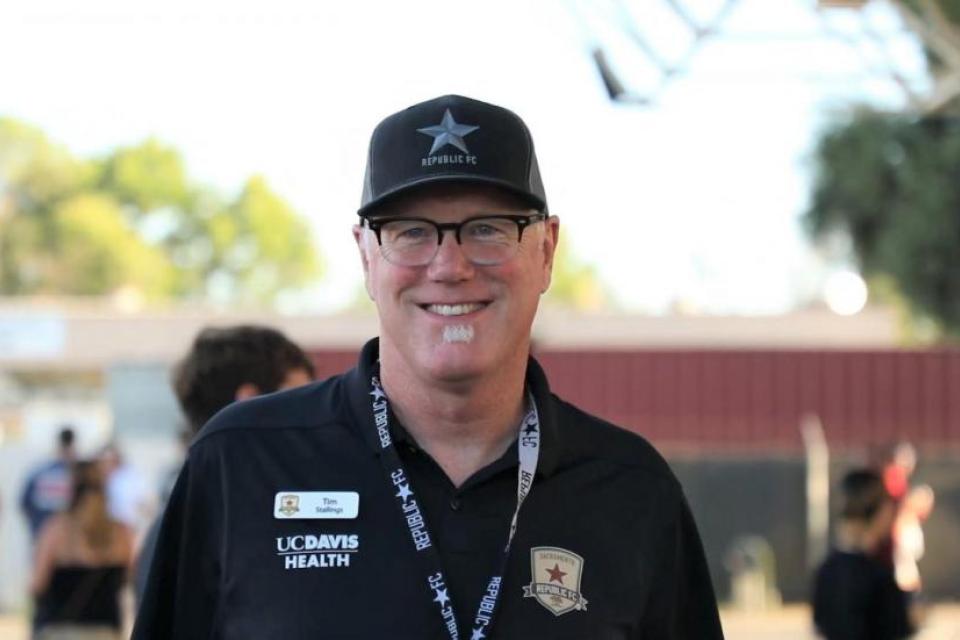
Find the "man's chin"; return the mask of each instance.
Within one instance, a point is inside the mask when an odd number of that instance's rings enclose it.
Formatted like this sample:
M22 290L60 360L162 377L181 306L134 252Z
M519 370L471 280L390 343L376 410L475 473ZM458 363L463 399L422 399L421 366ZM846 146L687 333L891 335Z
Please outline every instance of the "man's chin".
M427 364L427 369L432 377L440 381L451 383L464 382L481 377L486 373L489 373L490 365L479 351L477 344L463 341L449 341L437 345L432 351L430 360Z

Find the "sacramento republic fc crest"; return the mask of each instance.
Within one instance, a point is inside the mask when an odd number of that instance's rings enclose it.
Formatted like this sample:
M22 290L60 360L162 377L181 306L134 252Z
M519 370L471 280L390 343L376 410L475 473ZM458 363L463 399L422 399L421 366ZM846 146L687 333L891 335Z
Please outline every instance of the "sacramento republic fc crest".
M531 551L531 583L524 587L524 598L535 598L538 602L557 616L572 611L586 610L588 600L579 592L584 561L578 554L556 547L533 547Z
M281 506L278 510L286 516L291 516L299 511L299 496L295 495L284 495L280 497Z

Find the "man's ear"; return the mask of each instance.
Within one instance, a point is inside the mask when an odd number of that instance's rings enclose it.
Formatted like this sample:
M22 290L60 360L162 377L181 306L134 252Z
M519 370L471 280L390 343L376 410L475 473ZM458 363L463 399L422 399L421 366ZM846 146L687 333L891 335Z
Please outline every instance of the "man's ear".
M543 280L541 289L541 293L545 293L549 288L551 282L553 265L557 247L559 240L559 218L556 216L550 216L544 221L545 229L543 240L544 261L543 268Z
M375 300L370 285L370 281L369 270L370 268L368 252L369 248L369 240L365 230L362 225L354 225L352 229L353 235L358 248L362 264L364 275L364 282L365 288L371 300Z
M235 392L235 401L245 400L262 394L261 393L260 389L252 383L247 382L240 385Z

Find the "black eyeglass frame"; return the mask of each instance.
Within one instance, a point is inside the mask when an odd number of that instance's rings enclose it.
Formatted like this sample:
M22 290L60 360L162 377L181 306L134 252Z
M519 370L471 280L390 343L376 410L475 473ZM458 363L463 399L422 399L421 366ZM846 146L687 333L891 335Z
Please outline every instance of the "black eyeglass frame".
M382 247L381 230L384 224L397 221L412 221L421 222L432 225L437 229L438 247L442 244L446 231L452 231L458 244L462 245L461 236L461 231L465 225L478 220L491 219L509 220L517 224L518 231L517 242L521 243L523 233L526 228L536 223L547 219L547 212L537 211L529 215L493 213L475 215L456 223L440 223L426 218L401 216L376 219L365 217L363 219L368 228L374 232L378 241L378 245Z

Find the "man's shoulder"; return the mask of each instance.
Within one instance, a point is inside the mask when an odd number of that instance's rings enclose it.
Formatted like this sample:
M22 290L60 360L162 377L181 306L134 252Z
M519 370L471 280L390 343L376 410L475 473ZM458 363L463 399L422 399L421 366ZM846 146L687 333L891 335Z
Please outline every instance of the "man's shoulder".
M220 434L239 431L260 431L284 429L312 429L342 423L347 401L344 386L344 375L339 375L296 388L259 396L231 404L219 411L202 429L194 441L194 445L211 439Z
M639 434L594 415L558 397L553 396L565 449L580 458L590 458L600 460L628 471L635 472L647 479L659 479L679 489L679 484L665 459L648 440Z

